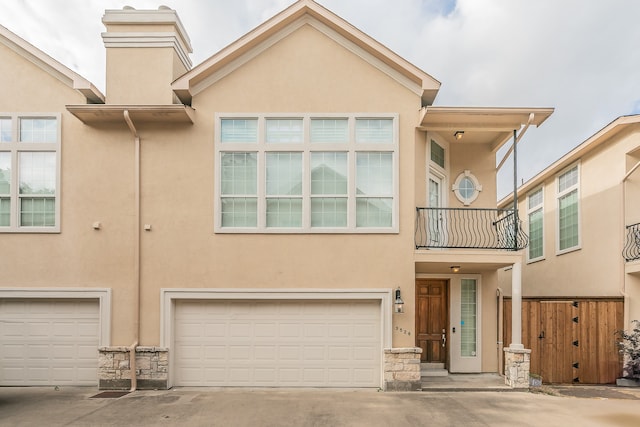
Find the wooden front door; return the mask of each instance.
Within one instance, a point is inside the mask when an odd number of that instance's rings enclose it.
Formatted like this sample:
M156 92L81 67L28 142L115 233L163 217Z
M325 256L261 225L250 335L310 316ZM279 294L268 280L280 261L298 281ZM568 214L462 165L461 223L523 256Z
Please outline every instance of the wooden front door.
M441 279L420 279L416 281L416 346L422 348L421 362L446 363L448 345L447 341L448 321L448 281Z

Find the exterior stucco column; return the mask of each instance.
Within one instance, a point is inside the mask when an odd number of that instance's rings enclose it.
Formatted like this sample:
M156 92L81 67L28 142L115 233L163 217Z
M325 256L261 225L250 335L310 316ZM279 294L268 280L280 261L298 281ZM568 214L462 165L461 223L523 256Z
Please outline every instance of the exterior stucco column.
M521 320L522 312L522 264L519 262L513 264L512 271L512 327L511 342L509 348L514 349L524 349L524 345L522 343L522 318Z

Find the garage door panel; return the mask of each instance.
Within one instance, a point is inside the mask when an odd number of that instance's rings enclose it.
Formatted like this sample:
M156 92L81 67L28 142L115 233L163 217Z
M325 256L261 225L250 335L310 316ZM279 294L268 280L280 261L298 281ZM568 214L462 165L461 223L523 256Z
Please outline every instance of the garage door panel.
M304 359L310 361L322 360L326 359L326 348L323 346L304 346Z
M225 360L228 356L227 347L223 346L205 346L205 358L210 359Z
M81 344L76 346L76 350L77 352L76 357L80 360L84 360L87 364L95 361L98 353L96 346L90 344L88 345Z
M376 373L371 369L354 369L353 372L354 377L356 381L363 382L372 381L376 377Z
M303 327L304 329L304 336L309 337L318 338L322 338L326 337L326 329L324 324L313 324L305 323Z
M82 321L77 323L77 337L82 337L95 342L95 337L99 336L99 326L98 322L92 321L88 322L86 321Z
M1 299L0 304L0 357L0 385L95 385L97 381L99 318L99 304L96 300Z
M177 301L175 308L174 372L176 385L193 386L358 386L378 387L380 382L381 352L380 301L360 301L346 302L324 301L205 301ZM354 369L363 371L355 374Z
M205 332L205 337L223 337L227 335L227 325L221 322L220 323L216 322L217 323L210 323L205 326L207 326Z
M281 338L289 337L290 338L297 338L301 337L302 328L300 324L285 323L283 324L279 324L279 328L278 333Z
M255 345L254 348L255 359L259 361L271 361L276 359L277 353L277 346L273 346Z
M373 361L376 348L375 346L359 346L353 348L353 359L363 361Z
M230 336L233 338L247 338L251 336L251 325L248 323L233 323L230 328Z
M257 323L255 326L255 337L260 338L273 338L277 336L278 328L276 322L266 322L264 323Z
M8 320L4 320L2 327L3 331L2 334L3 338L8 339L15 337L21 337L27 334L26 332L27 328L26 324L22 322Z

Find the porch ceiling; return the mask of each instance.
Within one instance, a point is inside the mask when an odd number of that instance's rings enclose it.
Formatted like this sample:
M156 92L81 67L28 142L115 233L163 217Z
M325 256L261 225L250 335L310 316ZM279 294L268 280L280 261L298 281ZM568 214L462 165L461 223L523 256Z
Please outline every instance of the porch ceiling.
M494 271L498 269L508 267L517 262L522 262L522 252L483 250L472 251L460 250L416 250L414 254L415 270L416 273L423 273L452 274L451 266L460 266L459 274L470 273L478 273L486 271Z
M528 122L531 114L533 114L532 125L539 126L553 113L554 108L491 108L469 107L436 107L430 106L423 109L421 114L420 123L418 129L426 131L434 131L451 144L469 143L476 144L490 144L494 152L513 137L513 131L518 130ZM462 138L458 139L453 135L459 131L463 132Z

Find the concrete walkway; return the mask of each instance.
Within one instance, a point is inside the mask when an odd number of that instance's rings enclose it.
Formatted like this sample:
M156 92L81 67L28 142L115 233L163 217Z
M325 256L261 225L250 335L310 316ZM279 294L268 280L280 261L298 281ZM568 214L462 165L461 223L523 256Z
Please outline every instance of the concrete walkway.
M422 392L386 393L373 390L341 390L313 389L293 390L271 389L212 389L180 388L167 391L138 391L116 398L93 398L99 393L96 389L76 387L38 388L0 387L0 426L9 426L269 426L289 427L322 426L498 426L634 426L640 426L640 391L635 399L592 397L567 397L559 394L486 392Z
M527 389L516 390L506 385L503 377L495 373L485 373L481 374L449 374L446 376L422 377L422 391L432 391L441 392L446 391L450 392L461 391L527 391Z

